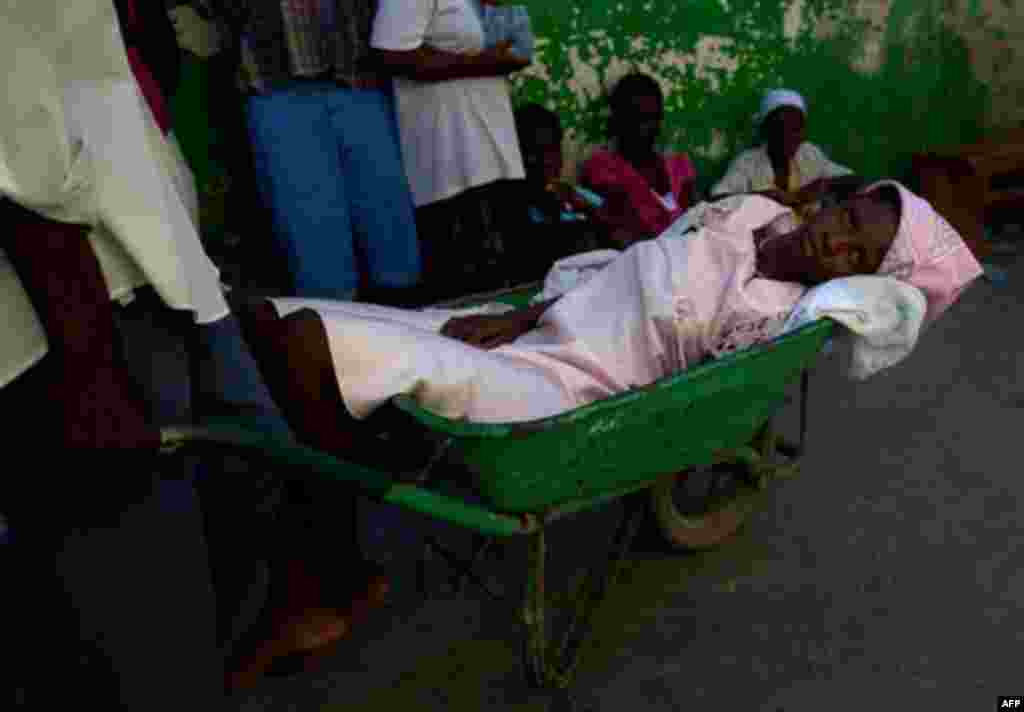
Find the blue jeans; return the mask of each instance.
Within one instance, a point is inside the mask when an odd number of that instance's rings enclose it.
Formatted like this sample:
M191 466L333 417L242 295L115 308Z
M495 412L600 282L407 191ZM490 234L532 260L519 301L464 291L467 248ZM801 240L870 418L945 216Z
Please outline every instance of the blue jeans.
M260 191L273 213L277 238L289 261L298 297L349 300L363 283L376 287L411 287L419 281L420 265L412 198L403 166L392 91L342 88L330 82L304 81L248 98L248 123Z

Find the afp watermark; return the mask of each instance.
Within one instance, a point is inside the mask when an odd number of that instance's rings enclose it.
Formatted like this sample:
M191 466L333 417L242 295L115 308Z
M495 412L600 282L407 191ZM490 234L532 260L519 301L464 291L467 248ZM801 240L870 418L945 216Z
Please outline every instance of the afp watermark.
M997 712L1004 712L1008 710L1018 712L1024 712L1024 696L1000 696L998 699Z

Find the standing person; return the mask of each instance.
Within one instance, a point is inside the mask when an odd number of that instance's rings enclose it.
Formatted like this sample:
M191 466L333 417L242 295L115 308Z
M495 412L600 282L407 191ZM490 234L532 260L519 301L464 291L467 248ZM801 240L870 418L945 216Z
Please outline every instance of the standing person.
M611 146L596 151L582 166L580 179L582 183L605 199L604 205L595 212L595 217L604 228L612 247L624 248L637 241L654 238L695 203L696 171L688 155L684 153L661 154L656 145L664 117L664 98L660 85L649 75L635 73L622 77L609 96L610 110L609 131L612 141Z
M415 218L399 145L391 81L370 65L369 40L376 4L373 0L241 0L193 0L217 21L225 48L238 58L242 87L246 93L248 125L261 192L273 212L276 234L290 261L296 295L349 300L363 287L363 295L394 304L409 300L420 274Z
M863 180L846 167L831 161L819 147L806 140L807 103L799 93L786 89L766 91L754 120L763 141L761 145L743 152L731 162L724 177L710 190L712 197L719 198L734 194L758 193L793 208L798 219L803 220L815 211L827 193L835 193L837 198L843 198L863 185Z
M0 502L11 529L13 560L6 570L19 603L3 607L18 616L11 645L40 678L29 686L29 703L52 709L64 690L106 709L149 710L216 709L224 694L225 649L217 634L218 592L245 595L258 576L260 554L280 534L282 551L303 552L273 568L295 574L290 578L274 576L265 625L252 627L254 651L240 645L230 681L247 682L272 659L321 647L347 633L355 610L378 598L383 581L367 577L364 592L356 570L331 593L317 591L310 571L322 533L290 509L270 518L275 487L251 471L227 485L216 461L157 460L158 426L187 422L211 413L247 412L280 438L292 435L269 395L222 294L216 269L202 250L179 183L184 170L172 173L177 157L169 151L129 65L111 2L98 0L61 7L38 0L19 0L0 11L0 53L20 70L7 76L0 118L0 210L5 227L0 264L0 408L19 417L8 419L12 463L32 463L5 471ZM207 541L221 542L211 570ZM218 480L222 495L208 498L209 482Z
M529 60L514 54L508 41L485 48L481 16L473 0L380 0L371 41L383 65L396 75L395 85L403 156L417 211L417 227L423 251L425 288L432 298L440 299L504 285L505 280L499 260L502 205L509 191L505 181L525 178L524 167L517 140L506 76L529 65Z

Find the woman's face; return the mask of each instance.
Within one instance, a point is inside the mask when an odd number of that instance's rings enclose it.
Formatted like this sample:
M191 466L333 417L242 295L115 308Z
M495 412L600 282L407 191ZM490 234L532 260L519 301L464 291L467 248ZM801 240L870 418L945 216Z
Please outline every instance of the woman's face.
M842 203L820 211L805 224L802 245L805 252L817 262L820 281L859 274L873 274L879 269L897 233L899 222L899 215L889 203L869 194L855 196Z
M661 98L653 95L636 95L623 102L615 110L612 117L615 137L620 143L630 147L634 146L646 148L653 147L661 131L663 118L663 108Z
M764 137L771 151L791 159L806 139L806 121L804 113L798 108L790 106L784 106L774 111L765 119L763 127Z
M887 202L872 194L855 196L842 203L822 210L792 233L768 244L758 258L760 270L769 278L808 284L816 284L839 278L862 274L872 274L877 272L896 235L900 218L897 211Z

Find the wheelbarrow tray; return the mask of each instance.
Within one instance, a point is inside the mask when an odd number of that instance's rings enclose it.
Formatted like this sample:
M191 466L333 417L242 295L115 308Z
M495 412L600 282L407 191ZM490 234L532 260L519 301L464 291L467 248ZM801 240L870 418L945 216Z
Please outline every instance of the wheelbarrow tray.
M564 506L575 500L590 500L609 492L635 489L666 474L713 462L719 452L748 445L773 414L785 403L787 390L811 364L831 334L834 324L824 319L759 346L693 368L652 384L551 417L526 422L502 424L477 424L440 417L420 407L410 396L396 396L393 404L431 430L452 437L461 460L474 475L477 490L491 510L512 514L543 511ZM534 292L517 291L494 296L495 300L521 306Z

